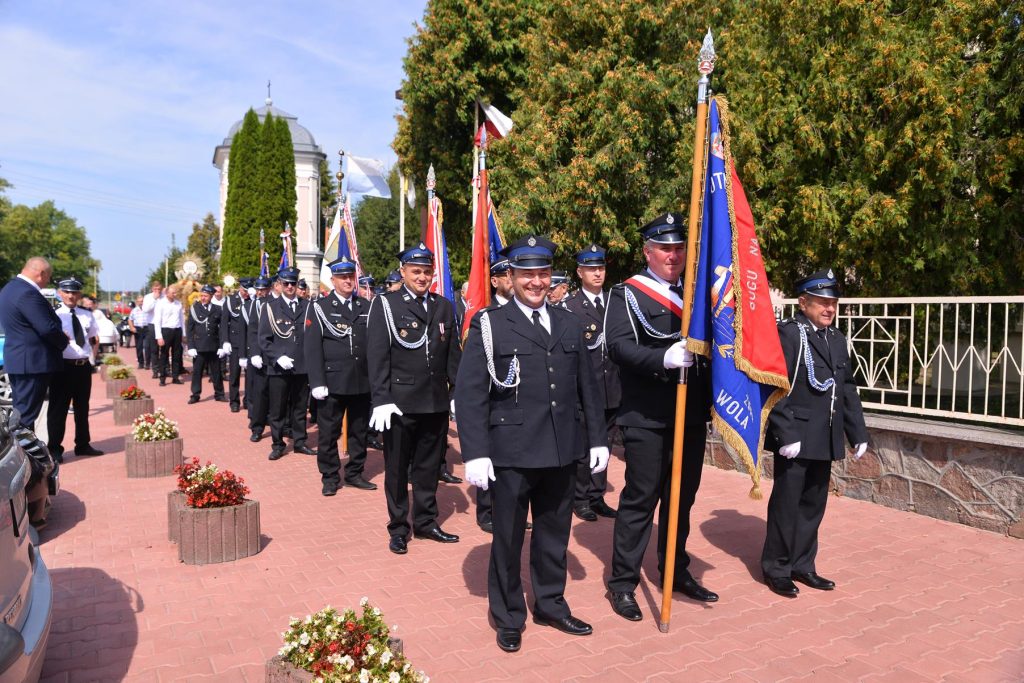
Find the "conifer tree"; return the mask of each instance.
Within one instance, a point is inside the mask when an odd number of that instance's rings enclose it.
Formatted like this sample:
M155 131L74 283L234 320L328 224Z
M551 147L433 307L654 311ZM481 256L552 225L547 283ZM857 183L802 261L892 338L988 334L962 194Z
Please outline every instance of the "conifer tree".
M258 246L260 225L257 218L257 202L261 189L259 166L261 124L255 112L250 108L243 118L242 126L233 138L228 163L228 194L225 209L225 220L221 262L221 271L245 274L256 272L259 266Z

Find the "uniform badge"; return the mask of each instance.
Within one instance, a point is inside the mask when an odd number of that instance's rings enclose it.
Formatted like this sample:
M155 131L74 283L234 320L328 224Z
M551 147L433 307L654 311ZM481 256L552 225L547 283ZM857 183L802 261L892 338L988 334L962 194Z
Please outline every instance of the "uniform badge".
M596 331L597 327L595 323L591 323L590 328L592 331Z
M666 223L670 224L670 225L674 223L674 219L672 215L670 214L666 216Z
M408 336L408 334L407 330L402 329L399 334L403 338L404 338Z
M596 245L592 245L591 247L591 251L596 253L598 251L598 247Z
M337 299L333 299L332 301L332 305L333 307L337 307L338 306L338 302Z
M827 277L831 279L834 279L834 275L832 269L829 269L828 274L827 272Z
M442 335L442 339L445 332L445 325L442 321L439 325L440 334Z
M592 334L591 332L587 332L585 335L585 337L588 341L589 340L592 338Z
M536 246L536 240L532 235L528 240L527 242L530 247Z
M411 327L415 329L416 328L418 328L418 323L414 321L411 323Z

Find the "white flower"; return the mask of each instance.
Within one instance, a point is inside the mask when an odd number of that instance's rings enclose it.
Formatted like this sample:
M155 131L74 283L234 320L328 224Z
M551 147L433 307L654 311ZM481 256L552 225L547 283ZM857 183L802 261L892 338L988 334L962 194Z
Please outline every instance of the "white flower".
M359 678L359 683L369 683L370 678L370 674L368 670L364 669L360 669Z
M346 655L339 660L339 664L347 670L351 670L354 665L354 661L350 655Z
M371 643L367 645L366 650L368 656L371 657L375 655L377 651L376 647Z
M398 630L398 626L397 624L390 626L390 631L393 632L397 631Z
M389 683L400 683L401 675L397 672L390 672L388 679Z
M369 602L368 597L364 596L360 599L360 605L361 607L365 607L368 603Z
M375 616L380 616L381 612L379 608L375 607L374 607L371 613Z
M387 665L391 660L393 656L390 650L385 650L381 655L380 660L383 665Z
M303 632L299 639L299 643L304 646L309 644L310 640L309 633Z

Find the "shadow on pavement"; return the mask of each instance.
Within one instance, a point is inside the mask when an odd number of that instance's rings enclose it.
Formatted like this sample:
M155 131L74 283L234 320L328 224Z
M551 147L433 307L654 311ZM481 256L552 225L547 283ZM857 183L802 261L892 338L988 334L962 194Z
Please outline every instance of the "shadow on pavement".
M467 554L463 562L462 570L465 586L471 595L479 597L486 597L488 592L488 571L490 552L489 538L487 542L482 542L471 549Z
M713 510L709 519L701 523L700 531L706 540L726 553L741 560L752 577L759 582L763 579L760 564L760 555L764 540L765 528L765 520L759 517L743 514L730 509Z
M83 501L75 494L65 489L51 499L53 506L47 517L47 525L39 532L41 544L53 539L71 529L86 518L86 507Z

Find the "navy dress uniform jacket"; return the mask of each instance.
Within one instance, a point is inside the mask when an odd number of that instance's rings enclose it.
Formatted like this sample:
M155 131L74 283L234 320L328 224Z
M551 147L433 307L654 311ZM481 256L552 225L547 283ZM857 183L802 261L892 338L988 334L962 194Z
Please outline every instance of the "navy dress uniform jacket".
M221 307L222 313L220 327L220 346L228 342L231 346L232 352L236 357L244 356L246 348L247 326L247 320L249 300L243 300L239 294L235 293L225 299L224 303Z
M367 322L370 305L364 298L353 296L350 300L352 308L342 304L337 294L333 292L325 297L319 298L309 306L304 344L305 359L311 387L326 386L331 394L348 395L370 393L367 358ZM328 326L345 336L338 337L325 327L325 318ZM323 314L323 320L317 312L318 307Z
M500 379L505 380L513 358L518 358L520 366L520 385L514 388L496 387L488 373L481 333L481 312L472 320L456 387L456 417L464 461L488 456L495 467L538 468L562 467L575 463L579 458L578 444L583 442L581 419L585 416L586 440L590 447L607 446L607 438L603 410L589 354L584 343L583 326L570 311L548 305L551 327L549 339L545 344L539 331L513 301L503 306L486 309L492 333L495 374Z
M53 309L47 301L30 283L15 276L0 291L0 318L6 337L4 352L5 371L12 374L36 374L56 372L63 369L62 352L69 342Z
M205 306L197 301L190 307L186 323L186 341L189 348L194 349L198 352L216 352L221 346L220 339L221 335L220 328L222 314L220 308L211 303Z
M259 350L263 360L265 372L270 376L307 374L307 370L304 355L304 340L307 302L297 298L293 300L296 304L294 313L283 296L275 299L266 298L259 322L258 338ZM277 360L286 355L294 361L292 370L285 371L277 364Z
M383 294L372 300L368 319L368 367L371 391L371 403L375 407L394 403L405 414L448 413L461 353L453 306L446 298L433 294L427 294L429 313L404 287L396 291ZM384 317L383 299L390 305L394 326L400 338L413 344L426 333L428 337L427 348L406 349L393 337L394 331Z
M604 330L604 317L581 290L570 295L562 305L577 316L584 328L584 342L589 351L591 361L597 380L597 388L602 399L602 404L605 409L617 409L621 403L621 387L618 366L609 358L605 344L596 344ZM606 292L602 292L602 298L607 308L608 297Z
M246 356L250 358L254 356L263 356L259 346L259 331L260 321L266 309L268 298L261 298L253 297L249 303L249 321L246 333Z
M844 433L851 445L868 442L868 434L844 335L833 327L827 329L828 342L820 338L803 313L798 312L793 318L780 322L778 328L793 389L789 395L778 402L769 416L769 425L765 446L777 454L782 446L801 442L800 458L816 460L839 460L845 457ZM800 350L801 342L800 325L805 325L808 347L806 352L811 354L816 379L820 382L835 379L835 400L833 405L832 390L818 391L811 386L808 380L806 364Z

